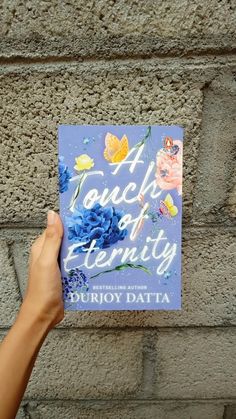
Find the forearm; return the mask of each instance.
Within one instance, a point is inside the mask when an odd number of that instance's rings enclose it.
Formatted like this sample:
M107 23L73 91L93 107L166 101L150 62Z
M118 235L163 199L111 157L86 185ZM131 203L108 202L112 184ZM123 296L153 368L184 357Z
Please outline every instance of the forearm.
M48 333L49 329L47 322L43 319L41 319L33 314L31 315L28 310L25 309L24 303L23 303L14 324L7 335L2 342L0 346L0 419L12 419L16 416L21 400L23 396L34 365L37 354L44 340Z
M49 331L64 318L64 308L62 296L62 287L60 270L58 264L58 257L61 241L63 234L63 228L59 215L52 211L48 211L47 227L41 235L32 244L29 262L29 274L27 287L22 305L15 322L9 332L0 345L0 419L14 419L16 415L28 382L38 353Z

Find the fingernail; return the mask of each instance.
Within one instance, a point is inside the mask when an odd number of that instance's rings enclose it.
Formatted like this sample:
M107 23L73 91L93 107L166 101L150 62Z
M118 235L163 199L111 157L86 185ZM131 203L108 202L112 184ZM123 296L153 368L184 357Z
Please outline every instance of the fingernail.
M52 210L49 210L47 214L47 225L53 225L55 222L55 217L56 213Z

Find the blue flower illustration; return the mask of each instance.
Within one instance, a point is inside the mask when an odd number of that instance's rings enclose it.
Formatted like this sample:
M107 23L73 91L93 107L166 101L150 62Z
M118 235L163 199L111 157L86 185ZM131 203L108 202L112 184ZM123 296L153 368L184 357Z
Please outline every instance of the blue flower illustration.
M84 273L83 272L83 271L78 268L75 268L70 270L67 277L63 277L62 279L63 291L63 296L65 301L69 296L71 292L72 293L76 291L84 292L89 290L89 284L88 279Z
M68 228L68 240L73 243L84 243L83 245L75 248L73 252L77 254L87 251L92 241L96 239L96 247L101 248L99 249L107 248L114 244L119 240L123 240L128 233L127 229L121 229L118 225L119 222L124 215L124 212L113 207L103 207L97 203L91 209L87 209L82 206L79 206L70 217L66 217L66 221Z
M62 193L68 190L68 187L69 181L72 177L72 175L68 168L68 166L63 163L64 157L60 156L59 159L59 192Z

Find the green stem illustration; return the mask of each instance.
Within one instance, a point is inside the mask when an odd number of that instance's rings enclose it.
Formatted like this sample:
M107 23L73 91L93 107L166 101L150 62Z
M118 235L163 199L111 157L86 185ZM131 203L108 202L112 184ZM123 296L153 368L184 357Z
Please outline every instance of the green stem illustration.
M115 271L119 271L123 270L127 268L139 269L142 270L148 274L151 275L151 273L149 269L142 265L136 265L131 263L127 263L125 264L117 265L117 266L113 268L108 270L102 271L90 277L91 279L100 276L101 274L108 273Z
M75 189L75 190L70 202L69 209L71 209L73 212L74 205L77 198L80 192L82 182L84 178L85 174L85 172L83 172L80 177L79 180L79 182Z
M135 148L138 148L142 146L146 142L149 137L150 139L151 133L151 126L148 126L146 133L142 140L135 145Z

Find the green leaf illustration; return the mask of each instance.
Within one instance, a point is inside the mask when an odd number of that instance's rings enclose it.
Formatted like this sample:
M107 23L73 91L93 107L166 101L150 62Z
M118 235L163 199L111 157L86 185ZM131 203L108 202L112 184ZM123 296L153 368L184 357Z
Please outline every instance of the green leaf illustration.
M102 271L92 276L91 275L91 279L97 277L101 275L101 274L108 273L115 271L119 271L123 270L127 268L139 269L142 270L148 274L151 275L151 273L149 269L142 265L138 264L127 263L125 264L118 265L112 269L108 270Z

